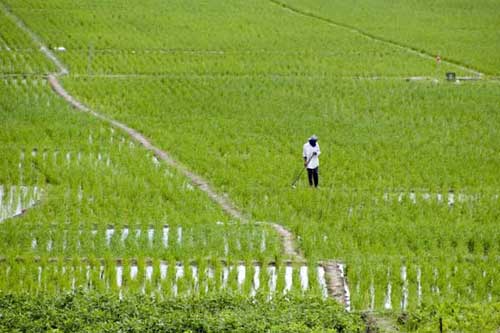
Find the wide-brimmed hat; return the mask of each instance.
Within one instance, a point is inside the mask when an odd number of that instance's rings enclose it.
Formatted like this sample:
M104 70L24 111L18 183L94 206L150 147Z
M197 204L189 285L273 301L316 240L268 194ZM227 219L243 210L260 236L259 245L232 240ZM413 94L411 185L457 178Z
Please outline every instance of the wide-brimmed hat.
M311 141L318 141L318 137L317 136L313 134L308 140Z

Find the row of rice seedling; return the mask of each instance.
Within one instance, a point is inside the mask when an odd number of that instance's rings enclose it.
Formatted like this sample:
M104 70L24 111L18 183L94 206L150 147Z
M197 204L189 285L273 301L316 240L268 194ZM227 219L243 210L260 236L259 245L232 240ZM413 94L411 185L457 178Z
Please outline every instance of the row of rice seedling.
M278 237L270 228L263 226L233 224L225 226L218 223L199 225L194 224L185 226L164 224L106 225L73 222L45 223L25 223L18 221L13 220L5 222L0 230L0 253L44 255L115 256L167 256L182 257L195 253L200 256L207 256L237 258L279 258L282 251Z
M15 23L4 12L5 9L3 4L0 4L0 25L2 28L2 33L0 37L0 73L5 74L43 74L53 69L52 65L36 48L29 37L19 30Z
M496 14L500 9L498 2L481 1L470 4L462 3L458 4L451 1L443 1L437 2L428 0L411 3L394 3L388 4L375 1L364 1L356 6L337 0L333 1L321 0L312 2L301 0L279 0L281 2L303 11L344 24L352 26L385 40L391 40L435 55L439 55L444 59L451 59L486 72L499 74L498 70L500 63L496 55L499 51L495 33L498 22Z
M323 273L324 269L321 265L290 262L235 261L215 259L207 261L202 259L194 260L157 259L141 258L135 259L93 258L21 257L3 258L0 262L1 290L8 290L12 292L57 293L79 288L118 292L121 296L127 293L144 293L163 297L196 294L204 294L225 290L251 296L258 294L265 294L271 297L277 293L287 293L327 295L326 284Z
M25 210L30 208L36 204L41 198L43 190L36 186L32 187L22 186L11 186L9 187L0 185L0 223L9 218L21 215Z
M161 52L150 52L124 53L119 50L113 53L96 50L90 51L84 50L70 51L65 56L71 64L69 69L74 73L94 76L120 74L143 75L179 75L228 75L277 76L283 75L304 76L346 76L350 77L365 76L390 75L400 77L422 74L416 69L411 72L405 71L405 59L394 59L400 71L400 76L391 68L386 68L384 64L376 64L369 69L361 69L358 64L366 59L385 57L396 57L392 54L380 55L380 52L346 50L334 53L323 53L319 50L315 53L299 54L276 54L272 52L256 54L250 50L244 53L228 51L215 52L211 54L204 53L198 54L165 54ZM424 67L427 75L435 75L431 67L424 64L420 67ZM439 77L444 77L445 69L439 69ZM93 52L90 58L88 53Z
M103 256L171 256L180 258L195 253L201 256L271 258L280 256L281 250L280 240L272 229L259 225L235 225L202 192L197 190L183 177L119 133L72 111L55 97L46 94L47 86L18 84L8 80L0 96L0 100L7 108L3 116L7 121L2 125L1 138L3 142L0 176L2 186L2 216L9 217L35 202L40 203L18 220L5 220L0 232L3 243L0 254L13 254ZM22 111L26 104L41 97L52 103L39 105L29 114ZM38 189L32 191L16 193L18 189ZM10 99L10 93L24 98ZM65 124L71 125L59 132Z
M338 83L325 80L316 83L298 79L287 84L271 80L253 79L241 80L221 77L213 79L155 79L85 80L67 81L67 85L75 90L82 99L109 114L134 122L136 110L147 110L153 119L147 128L167 128L170 135L156 135L155 139L172 148L174 153L196 165L209 163L216 166L226 163L234 164L234 168L248 168L247 180L267 156L254 142L258 133L251 135L250 129L263 128L258 132L260 140L267 139L265 132L278 133L279 146L284 146L283 152L272 151L273 163L294 164L297 148L304 139L298 139L302 132L306 138L309 126L299 125L308 118L308 123L320 123L324 119L330 119L325 125L323 165L336 166L337 173L330 167L323 172L322 185L362 189L406 188L410 189L429 188L432 193L438 188L446 192L452 189L457 193L471 191L476 187L496 183L493 177L496 158L492 137L480 143L460 124L473 123L476 130L487 125L487 115L493 115L495 86L473 85L459 89L442 86L423 85L389 82L360 82L342 81ZM204 163L188 146L210 152L205 158L215 159ZM448 119L455 119L455 129L442 136L441 131ZM469 111L475 109L480 105L489 110L475 119ZM280 172L279 184L288 183L284 178L293 177L293 170ZM375 94L380 90L395 91L391 98ZM194 144L198 132L206 136L205 142ZM309 106L300 101L312 94L314 102ZM182 142L174 141L180 133L186 133ZM176 124L190 122L190 127L181 128ZM223 131L229 140L223 142L219 139ZM400 128L400 122L410 122L411 126ZM401 159L408 162L403 168L397 164ZM464 165L468 165L475 170L474 174L468 172ZM228 150L235 143L242 149ZM435 107L443 110L438 116L434 112ZM454 102L459 103L457 109L449 108ZM224 149L226 157L215 153ZM257 102L250 99L253 95L259 95ZM374 119L379 119L379 125L371 125ZM237 134L246 131L248 137L242 137ZM442 161L432 159L437 155L442 156ZM411 111L401 110L400 105L404 105ZM360 128L356 130L350 125L357 123ZM272 182L266 178L265 189ZM217 174L216 180L224 176ZM489 156L488 163L482 162ZM180 107L184 112L176 112ZM361 110L371 110L368 114ZM308 112L293 111L302 109Z
M32 28L44 38L50 47L64 47L65 51L58 54L74 73L102 74L133 73L151 74L168 73L224 73L239 74L286 73L296 75L311 74L356 76L361 75L387 76L444 74L449 68L457 69L444 64L438 68L432 60L422 58L399 48L382 44L339 27L288 12L273 3L258 1L238 1L225 6L215 3L206 3L199 12L193 13L192 8L177 0L167 5L156 1L132 10L137 4L117 8L114 3L100 4L98 16L84 8L63 8L56 11L69 14L50 17L42 13L58 7L50 3L44 4L42 10L11 2L12 11L30 23ZM185 17L189 17L190 29L184 29ZM157 13L161 10L168 19L160 19ZM137 12L155 14L137 17ZM276 22L280 22L280 29L275 28ZM210 35L203 33L210 28ZM141 26L139 30L134 28L136 24ZM124 24L125 20L135 24ZM153 37L162 35L161 39Z
M258 219L277 221L288 225L298 237L301 248L309 259L341 258L349 263L384 255L394 258L420 258L418 263L427 284L433 267L450 272L455 260L444 260L439 265L425 258L450 253L478 260L484 256L489 260L499 255L497 230L499 207L497 170L499 163L496 145L498 133L491 125L498 115L494 96L498 88L488 84L474 84L460 87L445 85L385 82L319 81L295 80L274 82L270 79L235 79L219 77L215 78L177 78L101 80L71 79L65 83L88 103L129 123L137 122L137 109L151 116L147 126L141 121L145 133L164 147L170 147L173 154L213 181L221 191L226 192ZM305 138L318 127L321 123L322 169L320 191L311 191L303 180L294 191L288 187L295 168L282 168L300 163L300 148ZM405 291L400 285L401 265L390 270L390 301L386 267L379 269L376 260L366 262L366 269L379 272L374 286L375 300L354 301L354 308L361 309L367 307L400 309ZM451 299L456 295L465 303L488 298L484 287L467 295L458 283L445 294ZM408 304L418 304L414 284L408 283ZM121 91L129 91L122 105L115 107L115 100ZM362 295L370 295L370 282L361 282ZM407 275L416 274L414 268L407 266ZM442 296L427 292L433 301ZM347 278L354 274L353 269L347 269ZM471 277L481 273L472 270Z
M405 311L414 310L424 304L447 302L469 303L478 302L498 302L498 258L458 258L450 255L450 257L436 258L417 258L410 260L406 260L399 258L387 258L378 260L371 258L366 259L360 258L353 260L348 266L350 287L354 309L389 310Z

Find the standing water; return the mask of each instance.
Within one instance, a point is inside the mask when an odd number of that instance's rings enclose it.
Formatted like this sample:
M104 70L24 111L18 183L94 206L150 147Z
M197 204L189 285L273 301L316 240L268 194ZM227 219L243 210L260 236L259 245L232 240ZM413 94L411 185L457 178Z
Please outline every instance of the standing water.
M148 262L146 266L146 281L152 281L153 271L153 267L152 262Z
M293 282L293 268L291 264L292 263L287 263L286 267L285 268L285 284L283 292L285 294L291 290Z
M253 277L252 282L251 296L255 296L257 291L260 287L260 271L261 267L257 264L254 264L254 273Z
M422 297L422 293L421 276L421 270L419 266L417 269L417 302L419 306L421 305Z
M408 292L409 294L408 287L407 274L407 270L406 266L403 265L401 268L401 279L403 283L402 290L401 310L406 310L408 301Z
M162 241L164 248L167 248L168 246L169 230L169 226L167 225L165 225L163 226Z
M388 310L392 309L391 297L392 289L392 285L390 281L387 286L386 296L385 299L384 304L384 308Z
M176 296L178 295L178 290L177 281L184 276L184 268L182 264L181 263L177 263L175 267L175 279L174 284L172 288L173 295Z
M344 288L344 299L346 310L349 311L351 310L350 293L350 292L346 278L345 273L345 268L344 264L340 263L338 263L337 266L340 271L343 284Z
M135 279L137 277L138 273L138 267L136 262L133 262L130 268L130 275L131 279Z
M114 227L112 225L108 225L108 229L107 227L105 236L106 240L106 244L109 248L111 241L111 239L114 233Z
M160 276L161 280L167 279L166 278L167 276L168 266L165 262L162 261L160 264Z
M277 270L275 265L274 264L270 264L272 265L269 265L267 270L269 277L269 288L271 295L275 293L277 285Z
M148 229L148 240L149 246L152 246L153 245L154 235L154 228L151 224Z
M238 289L241 291L244 282L246 277L246 268L244 264L240 263L237 267L237 277Z
M318 281L320 288L322 292L322 296L326 299L328 297L328 293L326 281L325 276L325 270L323 266L321 265L320 264L317 268L317 273Z
M305 291L309 289L308 269L308 268L309 267L304 265L300 267L299 274L300 280L301 290Z
M177 241L180 246L182 243L182 227L178 227L177 230Z
M198 268L195 264L191 264L191 272L193 280L194 286L194 291L197 292L199 287L199 283Z
M122 262L118 262L116 268L116 283L118 288L120 288L122 287L123 279L123 267L121 263Z
M121 239L122 242L124 242L127 238L129 234L129 229L127 225L125 225L122 230Z

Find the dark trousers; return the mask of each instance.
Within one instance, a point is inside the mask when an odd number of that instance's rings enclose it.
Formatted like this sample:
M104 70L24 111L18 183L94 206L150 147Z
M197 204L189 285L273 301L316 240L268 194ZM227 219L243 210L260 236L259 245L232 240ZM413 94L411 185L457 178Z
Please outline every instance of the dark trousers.
M313 180L314 182L314 186L317 187L319 182L319 167L315 167L317 168L311 169L307 168L309 184L311 186L313 186Z

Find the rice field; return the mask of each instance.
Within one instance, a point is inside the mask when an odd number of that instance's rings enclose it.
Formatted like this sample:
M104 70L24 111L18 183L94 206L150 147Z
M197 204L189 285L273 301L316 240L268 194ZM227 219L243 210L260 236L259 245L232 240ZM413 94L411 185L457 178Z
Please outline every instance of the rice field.
M77 6L65 0L1 0L0 5L0 295L37 295L54 299L59 294L104 295L121 303L139 296L165 301L176 298L181 302L230 295L278 304L282 298L303 299L306 307L340 300L347 317L368 327L381 318L378 329L391 331L384 322L404 331L437 331L439 320L451 331L496 331L500 327L499 290L500 149L497 47L498 3L488 0L467 3L445 0L398 4L383 0L364 0L354 4L337 1L268 0L234 1L230 3L182 1L106 2L87 0ZM322 148L319 190L310 189L304 176L294 189L289 186L302 165L301 146L313 132L319 136ZM357 331L360 325L339 327L323 326L333 331ZM304 333L316 326L300 323ZM54 87L54 80L63 86L64 95ZM469 318L462 322L451 309ZM143 136L130 136L133 129Z

